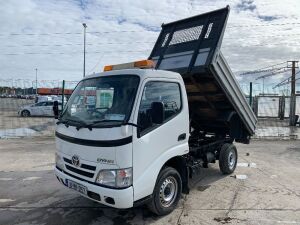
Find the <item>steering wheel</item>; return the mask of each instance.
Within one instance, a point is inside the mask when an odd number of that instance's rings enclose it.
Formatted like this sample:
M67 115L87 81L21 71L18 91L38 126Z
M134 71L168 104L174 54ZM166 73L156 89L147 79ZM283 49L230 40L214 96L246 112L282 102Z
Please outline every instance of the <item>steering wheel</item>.
M93 109L96 111L104 109L109 109L109 107L101 107Z
M104 109L108 110L110 108L106 107L100 107L98 108L94 108L93 113L95 113L99 115L99 117L104 115L104 112L99 111L101 110L105 110Z

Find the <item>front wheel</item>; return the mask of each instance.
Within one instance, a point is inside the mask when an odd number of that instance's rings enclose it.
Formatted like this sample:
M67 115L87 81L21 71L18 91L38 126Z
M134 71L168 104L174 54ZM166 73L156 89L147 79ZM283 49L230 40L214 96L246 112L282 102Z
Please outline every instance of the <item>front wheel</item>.
M225 174L229 174L233 173L236 167L238 158L238 154L235 145L227 143L221 147L221 149L219 157L219 167L222 173Z
M150 210L154 213L158 215L164 215L168 214L173 211L176 207L180 199L182 190L182 182L181 177L177 170L171 167L167 167L162 169L162 170L159 174L154 190L152 199L148 206Z

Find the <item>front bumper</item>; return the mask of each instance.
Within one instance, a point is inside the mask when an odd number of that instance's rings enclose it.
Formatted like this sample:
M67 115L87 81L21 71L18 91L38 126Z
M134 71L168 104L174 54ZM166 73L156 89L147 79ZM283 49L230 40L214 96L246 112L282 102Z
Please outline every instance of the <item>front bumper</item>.
M101 200L97 200L90 195L89 196L81 194L85 197L105 205L110 206L116 208L129 208L133 207L133 188L132 186L125 189L112 189L99 186L88 183L75 178L55 168L55 174L61 183L63 183L66 187L66 179L69 180L73 181L86 187L90 194L91 192L99 195Z

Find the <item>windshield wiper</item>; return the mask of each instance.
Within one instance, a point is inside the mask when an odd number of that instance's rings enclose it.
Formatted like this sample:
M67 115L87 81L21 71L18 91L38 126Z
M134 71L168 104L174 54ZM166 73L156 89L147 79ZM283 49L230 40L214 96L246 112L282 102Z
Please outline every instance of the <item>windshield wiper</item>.
M127 122L122 124L123 125L130 125L138 128L142 128L142 127L136 124Z
M93 125L97 125L100 124L104 122L119 122L123 123L125 121L119 120L112 120L105 119L101 120L93 121L94 122L87 124L91 126Z
M103 122L119 122L122 124L119 124L120 126L129 125L139 128L142 128L138 125L133 123L129 123L121 120L111 120L103 119L105 120L101 120L95 121L87 125L91 126L95 125L100 124Z
M70 126L70 122L72 123L76 123L80 125L76 126L76 129L79 130L82 128L89 128L87 129L92 130L92 127L88 124L87 124L84 122L80 120L66 119L62 120L61 120L56 123L57 125L61 124L65 124L66 127L69 127Z

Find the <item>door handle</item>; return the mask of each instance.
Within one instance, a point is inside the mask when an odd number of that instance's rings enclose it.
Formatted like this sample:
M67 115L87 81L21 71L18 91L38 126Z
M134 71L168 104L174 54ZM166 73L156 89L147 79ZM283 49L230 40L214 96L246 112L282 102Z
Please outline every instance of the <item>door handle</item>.
M181 141L186 139L186 133L182 133L184 134L180 134L178 137L178 141Z

